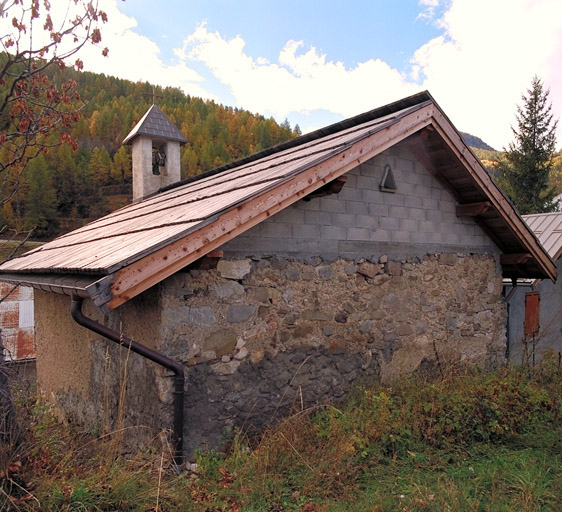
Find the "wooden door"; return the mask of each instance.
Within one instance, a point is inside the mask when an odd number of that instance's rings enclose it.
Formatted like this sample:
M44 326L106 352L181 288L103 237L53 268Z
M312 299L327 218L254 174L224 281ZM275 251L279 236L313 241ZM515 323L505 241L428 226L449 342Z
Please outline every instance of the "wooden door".
M524 328L525 340L538 337L539 333L539 324L540 302L539 292L529 292L525 294L525 317Z

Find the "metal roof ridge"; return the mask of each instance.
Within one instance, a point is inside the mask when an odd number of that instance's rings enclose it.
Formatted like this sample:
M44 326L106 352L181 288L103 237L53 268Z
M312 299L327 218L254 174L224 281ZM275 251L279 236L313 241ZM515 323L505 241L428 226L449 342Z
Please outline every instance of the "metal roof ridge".
M529 214L521 215L523 219L532 217L534 218L542 216L562 216L562 212L544 212L546 213L541 213Z

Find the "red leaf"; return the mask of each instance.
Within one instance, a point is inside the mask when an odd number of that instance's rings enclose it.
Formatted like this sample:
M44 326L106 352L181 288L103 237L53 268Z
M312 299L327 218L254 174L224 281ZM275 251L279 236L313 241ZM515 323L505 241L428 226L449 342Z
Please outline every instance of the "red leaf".
M99 29L97 28L96 28L92 31L91 38L91 39L94 44L101 42L101 33Z
M18 128L20 132L26 132L28 129L30 125L28 120L24 118L24 119L21 120L18 125Z
M53 29L53 25L52 20L50 15L48 14L46 18L44 26L44 30L48 31L52 31Z

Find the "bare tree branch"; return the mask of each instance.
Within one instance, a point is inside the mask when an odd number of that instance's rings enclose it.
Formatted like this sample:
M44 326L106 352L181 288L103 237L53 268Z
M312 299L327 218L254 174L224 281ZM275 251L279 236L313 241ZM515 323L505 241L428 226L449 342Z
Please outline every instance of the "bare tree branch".
M12 199L24 182L27 163L49 148L64 143L77 149L77 143L70 135L70 127L79 120L81 107L76 81L70 80L57 84L57 72L71 65L80 71L84 65L79 58L71 62L85 45L92 44L98 46L101 41L99 26L107 21L107 17L95 0L67 0L66 12L55 27L49 0L0 0L0 22L11 19L11 28L0 37L0 208ZM17 446L21 433L16 420L6 367L0 330L0 465L4 455ZM28 239L31 231L13 249L7 259L12 258ZM0 299L0 303L16 290L19 285L15 286ZM107 49L102 49L102 54L107 56ZM5 228L1 226L0 233L5 233ZM64 0L56 0L57 6ZM15 231L12 240L19 234ZM45 33L49 39L44 40Z

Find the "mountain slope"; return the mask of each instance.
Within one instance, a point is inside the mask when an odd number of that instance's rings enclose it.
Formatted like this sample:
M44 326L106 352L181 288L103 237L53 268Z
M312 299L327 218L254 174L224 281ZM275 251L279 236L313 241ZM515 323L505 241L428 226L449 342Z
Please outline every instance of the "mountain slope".
M469 134L465 132L460 132L461 135L465 143L469 146L473 148L485 150L490 151L497 151L482 140L482 139L476 136Z
M5 204L0 212L0 222L19 231L35 228L34 236L49 237L79 226L130 201L131 187L131 162L130 147L121 146L123 139L151 105L153 98L189 141L181 150L181 168L182 178L200 173L290 139L300 134L298 126L292 128L287 121L279 125L274 119L187 95L175 88L159 88L147 83L136 83L103 75L66 69L63 78L76 80L83 104L81 118L70 131L70 135L77 140L79 147L75 153L67 146L54 147L29 164L25 182L10 201Z

